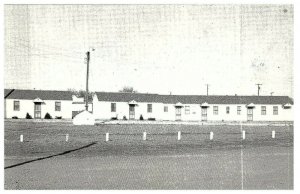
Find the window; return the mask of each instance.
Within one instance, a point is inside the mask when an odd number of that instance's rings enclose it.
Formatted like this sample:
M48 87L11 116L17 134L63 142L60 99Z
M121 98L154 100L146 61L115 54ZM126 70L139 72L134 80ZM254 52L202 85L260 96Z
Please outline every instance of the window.
M226 108L226 114L229 114L230 112L230 107L228 105Z
M152 113L152 104L147 104L147 111L148 113Z
M241 115L241 106L237 106L237 115Z
M261 115L266 115L266 106L261 106Z
M186 115L190 114L190 106L185 106L185 113Z
M111 112L116 112L116 103L111 103Z
M213 106L213 113L214 115L218 115L218 106Z
M164 106L164 112L168 112L168 106Z
M14 101L14 111L20 111L20 101Z
M278 106L273 106L273 115L278 115Z
M61 102L55 102L55 111L61 111Z

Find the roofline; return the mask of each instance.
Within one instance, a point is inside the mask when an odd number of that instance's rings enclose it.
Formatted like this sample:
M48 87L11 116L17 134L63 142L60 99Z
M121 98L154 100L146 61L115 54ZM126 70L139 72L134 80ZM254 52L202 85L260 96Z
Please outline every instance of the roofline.
M187 94L166 94L150 93L140 93L124 92L110 92L96 91L95 94L99 93L103 93L110 94L108 93L119 94L139 94L150 95L167 96L189 96L198 97L196 96L203 97L208 97L212 96L214 97L216 96L221 97L219 96L226 97L288 97L292 99L290 96L284 95L277 96L275 95L259 95L261 96L253 95L207 95Z
M37 89L39 90L35 89L12 89L12 90L16 91L20 90L18 91L46 91L61 92L68 92L72 93L72 91L64 90L45 90ZM11 89L7 89L5 90L9 90Z
M165 94L149 93L139 93L123 92L95 92L96 96L98 93L115 94L136 94L149 95L166 96L184 96L201 97L289 97L290 99L294 99L289 96L283 96L285 95L277 96L271 95L273 96L267 95L259 95L261 96L253 95L201 95L191 94L193 95L186 94L188 95L181 94L177 95L169 94Z
M122 94L140 94L155 95L161 95L157 93L146 93L132 92L110 92L96 91L95 94L100 93L107 93Z
M15 89L8 89L6 90L10 90L8 94L4 96L4 100L5 99L15 91Z

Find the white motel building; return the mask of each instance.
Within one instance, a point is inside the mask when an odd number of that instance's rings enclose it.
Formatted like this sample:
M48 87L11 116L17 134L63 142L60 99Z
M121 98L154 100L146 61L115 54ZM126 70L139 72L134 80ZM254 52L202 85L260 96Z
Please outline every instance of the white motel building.
M195 121L249 121L293 121L293 100L287 96L223 96L211 95L207 96L201 95L166 95L139 93L101 92L95 92L93 100L89 105L89 111L92 112L95 118L101 120L119 119L140 120L141 116L144 120ZM4 105L5 118L13 118L11 117L25 118L28 112L34 119L42 119L48 112L53 118L60 117L65 119L69 119L73 118L75 114L85 109L83 100L73 96L71 92L67 91L31 90L4 89L4 97L5 107Z
M44 118L45 114L48 113L54 118L57 117L68 118L72 118L72 93L68 91L59 91L37 90L28 90L8 89L4 89L4 117L7 118L17 117L18 118L25 118L27 113L33 118L38 119Z

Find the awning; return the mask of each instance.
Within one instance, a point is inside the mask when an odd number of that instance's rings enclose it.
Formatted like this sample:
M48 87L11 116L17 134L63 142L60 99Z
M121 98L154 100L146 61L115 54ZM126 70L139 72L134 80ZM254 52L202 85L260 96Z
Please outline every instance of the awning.
M204 107L209 107L209 104L206 102L203 103L199 106Z
M253 103L251 103L245 106L248 108L254 108L255 106L255 104Z
M130 101L127 103L130 105L137 105L138 103L134 100Z
M285 104L282 106L285 108L291 108L293 106L289 103Z
M44 101L43 100L39 98L36 98L32 101L35 103L44 103Z
M183 107L183 104L179 102L178 101L175 105L175 107Z

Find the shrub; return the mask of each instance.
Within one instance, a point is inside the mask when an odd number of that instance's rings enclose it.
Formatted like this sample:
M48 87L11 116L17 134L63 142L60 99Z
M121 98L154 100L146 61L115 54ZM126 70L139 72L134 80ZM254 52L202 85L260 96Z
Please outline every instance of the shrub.
M62 116L56 116L55 119L62 119Z
M124 114L123 119L123 120L127 120L127 118Z
M140 120L144 120L143 116L141 114L140 116Z
M26 115L26 119L32 119L32 117L28 112Z
M51 115L48 113L46 113L44 119L52 119Z
M12 119L18 119L18 117L17 116L13 116Z
M153 118L148 118L149 121L155 121L157 119Z

